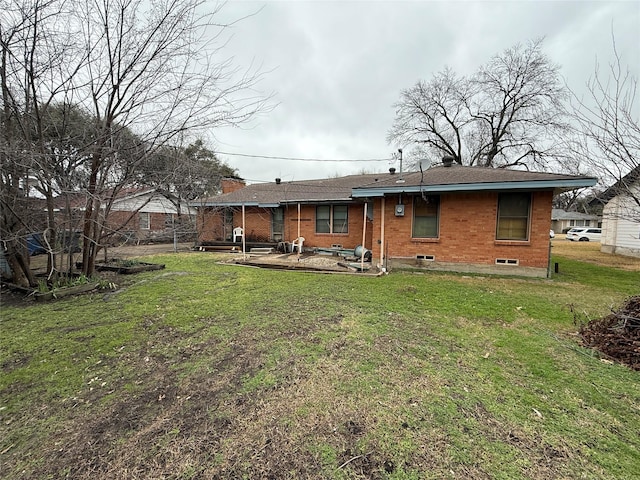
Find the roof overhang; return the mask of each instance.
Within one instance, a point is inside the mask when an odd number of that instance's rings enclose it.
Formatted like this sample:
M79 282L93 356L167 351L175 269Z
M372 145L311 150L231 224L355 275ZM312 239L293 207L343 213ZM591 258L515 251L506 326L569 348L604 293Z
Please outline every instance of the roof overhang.
M276 202L276 203L249 202L216 202L200 202L191 206L198 208L207 207L211 207L232 208L245 206L246 207L274 208L276 208L282 205Z
M597 183L597 179L588 177L577 179L545 180L514 182L500 182L430 185L409 185L399 184L391 186L355 188L352 194L352 198L362 198L381 197L388 194L415 193L437 193L460 192L488 191L539 190L554 190L564 191L573 189L593 186Z
M257 201L241 202L223 202L209 201L199 202L194 206L199 207L242 207L243 205L246 207L274 208L290 205L305 204L324 204L347 203L351 203L355 200L349 196L344 198L324 199L301 199L285 200L278 202L261 202Z
M309 204L325 204L348 203L353 203L353 197L346 197L344 198L320 199L306 199L292 200L282 201L281 204L284 205Z

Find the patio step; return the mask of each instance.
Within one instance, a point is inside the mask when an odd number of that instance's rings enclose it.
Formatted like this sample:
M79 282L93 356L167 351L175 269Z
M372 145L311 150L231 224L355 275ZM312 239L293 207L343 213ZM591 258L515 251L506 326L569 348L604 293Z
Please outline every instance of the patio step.
M249 253L256 254L270 254L274 253L274 249L271 247L260 247L258 248L251 248L249 252Z

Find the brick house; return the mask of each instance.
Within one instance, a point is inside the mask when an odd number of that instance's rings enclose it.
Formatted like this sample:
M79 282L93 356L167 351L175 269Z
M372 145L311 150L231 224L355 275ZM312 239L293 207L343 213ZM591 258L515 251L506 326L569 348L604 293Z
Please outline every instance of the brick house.
M181 236L186 235L193 239L188 233L194 229L191 227L197 211L192 207L171 194L161 193L154 189L128 189L120 192L118 196L113 201L107 221L107 227L117 232L116 237L132 241L168 241L172 239L175 231Z
M107 203L111 202L107 219L105 223L104 240L109 243L156 241L171 241L175 232L182 236L187 236L190 240L194 238L196 210L173 195L159 192L155 189L145 188L126 188L120 190L114 198L110 198L113 192L106 192L102 201L102 210ZM72 192L55 198L55 214L58 227L62 230L79 234L82 230L87 199L87 192Z
M330 179L250 185L216 197L201 200L198 223L199 241L230 239L233 227L241 226L243 211L246 236L274 241L291 240L303 235L306 248L340 246L350 249L362 244L372 252L373 264L380 268L408 267L469 272L499 273L547 277L550 254L550 233L552 200L555 193L595 185L597 179L588 177L462 166L449 164L437 165L423 172L356 175Z

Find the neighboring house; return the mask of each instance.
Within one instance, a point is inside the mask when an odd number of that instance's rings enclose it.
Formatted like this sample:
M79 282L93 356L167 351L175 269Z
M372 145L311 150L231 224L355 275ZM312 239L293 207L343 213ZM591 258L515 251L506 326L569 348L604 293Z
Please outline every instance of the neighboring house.
M640 165L614 185L605 191L601 198L606 202L603 209L601 252L612 253L629 256L640 257Z
M557 233L565 233L573 227L601 227L601 220L600 216L577 212L570 212L560 209L552 209L551 220L552 220L551 227L552 230Z
M132 241L171 240L175 231L182 235L196 232L192 226L197 212L195 209L171 194L161 193L153 189L132 189L121 192L113 202L106 226L117 230L121 238Z
M196 211L193 207L187 205L171 194L161 193L154 189L129 188L120 190L113 201L105 227L105 234L108 238L107 242L169 241L173 238L174 232L181 234L189 233L194 234L196 230L194 226ZM58 225L68 230L80 232L83 227L83 218L87 200L86 192L76 192L61 196L56 199L56 214L58 218Z
M331 179L249 185L244 188L199 202L198 233L200 242L231 239L233 227L244 226L246 236L275 241L291 241L300 236L305 238L304 248L341 246L350 249L361 244L372 251L373 264L380 268L390 268L401 265L442 270L547 276L550 257L551 210L554 193L595 185L596 178L446 164L433 167L423 172L357 175Z

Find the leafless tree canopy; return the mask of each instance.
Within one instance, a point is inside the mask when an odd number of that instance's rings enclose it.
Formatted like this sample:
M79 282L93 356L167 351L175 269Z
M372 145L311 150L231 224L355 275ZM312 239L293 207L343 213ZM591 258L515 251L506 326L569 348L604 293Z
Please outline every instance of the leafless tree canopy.
M460 164L499 167L521 166L534 167L544 165L544 161L555 156L555 143L550 140L555 132L566 128L563 119L563 103L567 94L559 78L559 67L551 63L542 51L542 41L538 40L525 46L517 45L495 56L470 77L459 76L449 68L436 74L428 81L419 81L412 87L402 91L396 106L396 119L387 137L388 141L399 146L414 146L423 154L438 157L450 155Z
M571 112L574 126L574 135L569 143L568 148L583 165L600 178L601 186L601 201L605 202L618 195L623 195L628 203L628 208L623 209L619 214L629 220L640 223L640 107L636 102L638 81L624 65L616 50L614 41L614 62L610 64L608 70L603 73L597 64L593 77L587 82L587 92L586 96L571 95Z
M105 221L115 197L123 188L139 181L140 166L159 150L188 143L222 125L238 125L269 108L270 98L255 91L262 74L252 66L243 71L233 65L232 59L224 57L224 31L229 26L217 22L222 4L211 5L201 0L0 0L2 19L0 26L0 78L2 89L0 152L2 156L2 214L0 228L14 266L29 262L24 257L24 237L27 232L45 229L50 240L50 270L54 272L57 238L61 226L54 214L54 200L63 194L84 195L85 200L79 225L64 227L81 229L83 238L83 271L90 276L104 233ZM28 208L28 186L34 187L45 200L47 216L43 224L30 224L23 208Z

